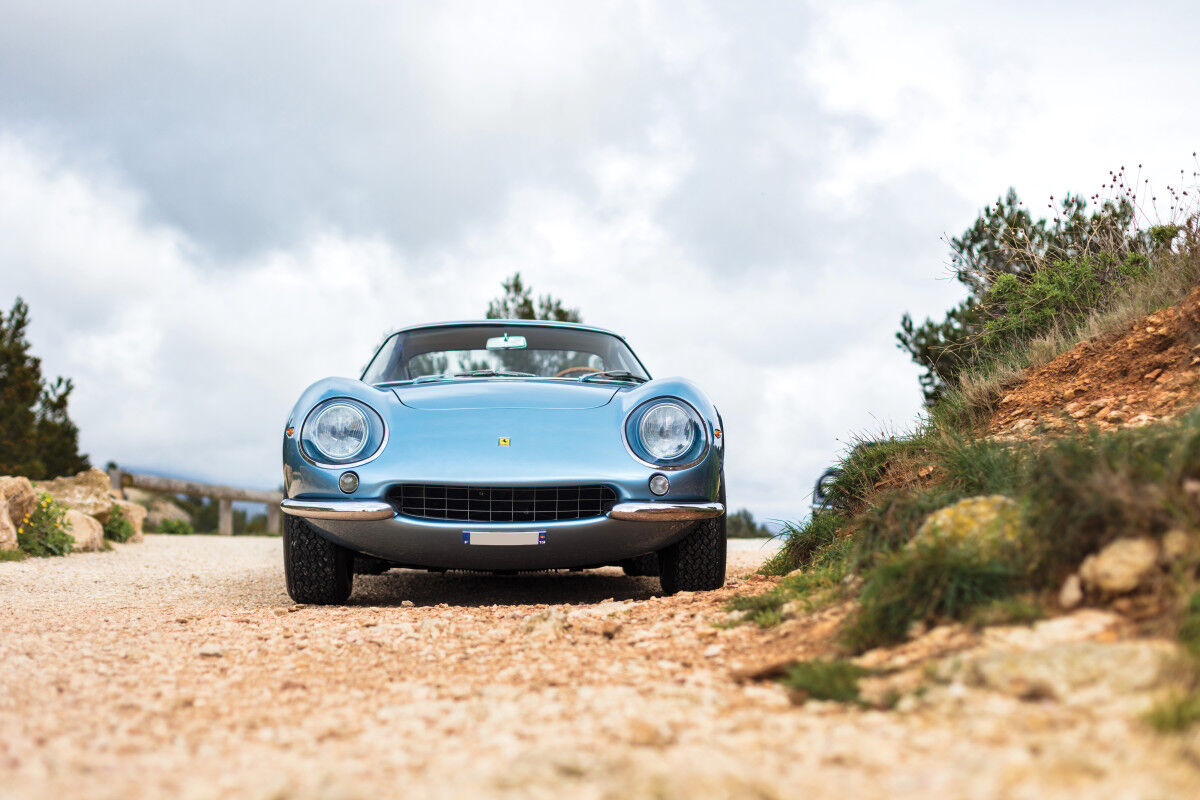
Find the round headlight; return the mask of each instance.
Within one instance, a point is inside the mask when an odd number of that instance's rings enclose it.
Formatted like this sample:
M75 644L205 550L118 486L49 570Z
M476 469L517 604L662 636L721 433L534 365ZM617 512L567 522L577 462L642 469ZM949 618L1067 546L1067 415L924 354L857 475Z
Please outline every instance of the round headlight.
M651 408L643 414L638 427L639 438L644 448L657 460L668 461L679 458L691 449L695 435L694 427L690 416L684 408L674 402L663 402Z
M365 447L370 436L368 420L362 410L348 403L334 403L321 410L311 426L310 443L330 460L345 461L359 454Z

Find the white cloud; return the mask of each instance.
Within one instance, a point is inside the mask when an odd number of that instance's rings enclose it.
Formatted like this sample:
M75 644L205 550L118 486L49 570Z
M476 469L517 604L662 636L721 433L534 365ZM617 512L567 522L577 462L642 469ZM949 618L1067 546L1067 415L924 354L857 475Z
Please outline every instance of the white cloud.
M278 430L297 392L319 376L356 373L387 329L424 321L479 316L511 272L581 308L587 321L622 331L657 375L683 374L708 389L726 416L731 503L777 518L802 515L812 481L854 432L903 427L918 413L916 372L892 342L900 313L937 314L961 294L944 276L942 233L961 231L981 205L1012 183L1034 204L1051 191L1091 190L1115 158L1176 167L1196 146L1200 109L1180 101L1200 89L1184 26L1190 6L1146 10L1144 20L1101 4L1083 14L1024 7L932 3L723 6L640 1L605 5L456 3L394 7L376 3L227 5L201 20L171 4L95 6L93 17L57 13L49 0L9 14L0 30L0 301L24 295L35 315L30 337L48 372L76 379L72 410L92 458L263 487L278 482ZM1096 45L1118 33L1126 49Z

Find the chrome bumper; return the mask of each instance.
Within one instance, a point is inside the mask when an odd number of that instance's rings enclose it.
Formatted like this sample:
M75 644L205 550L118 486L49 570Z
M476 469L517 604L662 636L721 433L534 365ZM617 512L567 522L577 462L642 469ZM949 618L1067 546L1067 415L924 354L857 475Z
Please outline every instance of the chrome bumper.
M289 515L314 519L337 520L379 520L392 518L395 514L393 507L388 503L377 501L347 500L306 500L286 499L281 502L281 510Z
M286 499L281 502L281 510L290 515L314 519L337 520L378 520L389 519L395 516L395 510L390 504L379 501L355 500L308 500ZM678 522L695 521L715 517L725 512L724 504L714 502L684 503L663 502L631 502L617 504L607 514L608 518L627 521Z
M726 511L723 504L716 502L681 503L665 502L631 502L617 504L607 513L609 518L621 520L674 522L702 520L718 516Z

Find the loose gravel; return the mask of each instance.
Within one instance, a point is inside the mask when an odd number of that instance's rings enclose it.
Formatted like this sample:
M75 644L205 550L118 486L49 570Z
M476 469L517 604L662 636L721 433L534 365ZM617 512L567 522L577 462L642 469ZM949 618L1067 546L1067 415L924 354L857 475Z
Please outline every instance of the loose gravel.
M1179 740L1155 736L1138 720L1098 715L1082 707L1024 700L952 685L900 711L865 710L818 702L796 705L773 683L740 683L733 677L780 633L719 625L728 596L749 590L744 579L772 550L761 542L733 542L726 589L659 599L656 579L624 577L614 569L501 577L404 571L358 577L350 606L297 608L284 593L279 539L148 536L143 544L117 546L113 552L0 564L0 798L278 798L730 798L1195 796L1197 773Z

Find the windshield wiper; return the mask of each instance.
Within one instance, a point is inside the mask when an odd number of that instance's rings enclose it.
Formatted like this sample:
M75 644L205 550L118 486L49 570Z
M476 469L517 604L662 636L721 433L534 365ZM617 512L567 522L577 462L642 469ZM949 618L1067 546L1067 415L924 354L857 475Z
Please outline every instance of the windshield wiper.
M535 374L526 372L490 369L481 369L464 372L454 373L452 377L537 377Z
M586 374L579 378L579 382L587 382L593 380L611 380L630 381L636 383L645 383L648 379L625 370L607 370Z

